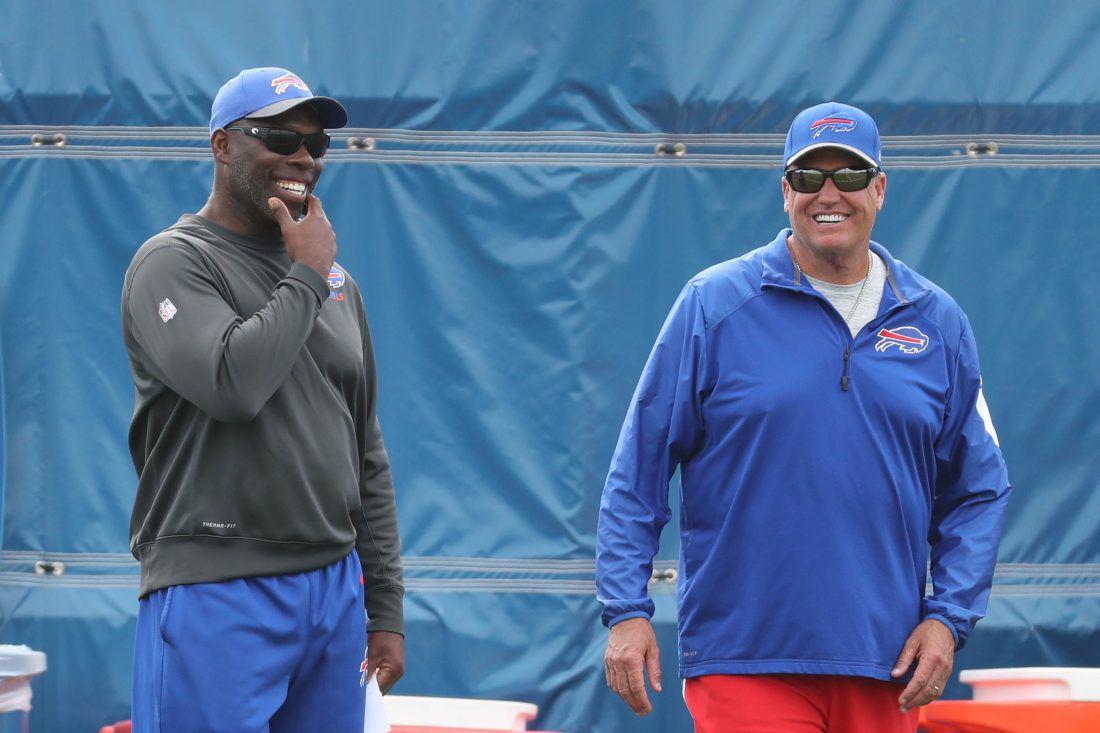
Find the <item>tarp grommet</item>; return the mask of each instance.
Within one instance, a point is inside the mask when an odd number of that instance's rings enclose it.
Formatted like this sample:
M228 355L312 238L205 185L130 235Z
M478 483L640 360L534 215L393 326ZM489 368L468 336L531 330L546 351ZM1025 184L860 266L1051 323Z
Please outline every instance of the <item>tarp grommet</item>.
M966 149L966 154L971 157L977 157L985 155L996 155L999 150L999 145L992 140L987 142L972 142L967 144Z
M35 147L41 147L47 145L51 145L60 147L66 144L67 140L66 136L61 133L57 133L50 135L45 135L36 133L31 136L31 145Z
M676 569L670 568L665 569L654 569L651 574L650 583L658 583L660 582L675 583L678 577L678 573Z
M52 562L40 560L35 562L34 567L35 574L40 575L51 575L58 576L63 574L65 569L64 563L60 562Z
M663 157L667 155L672 155L677 157L681 157L686 154L686 145L682 142L670 143L672 142L663 142L657 144L654 149L654 154L659 157Z
M377 142L375 138L371 137L358 138L354 137L349 137L347 140L347 146L352 149L359 149L369 151L375 150L377 146Z

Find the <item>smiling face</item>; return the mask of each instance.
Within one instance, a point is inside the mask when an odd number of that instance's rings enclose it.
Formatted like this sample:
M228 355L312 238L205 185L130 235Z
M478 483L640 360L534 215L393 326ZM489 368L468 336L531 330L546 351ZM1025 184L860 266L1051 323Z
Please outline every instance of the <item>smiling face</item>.
M872 229L878 212L883 206L886 185L885 174L878 174L866 189L850 192L840 192L830 178L817 193L798 193L783 179L784 210L788 212L792 233L788 241L799 264L807 274L836 283L857 282L865 275L868 249ZM843 168L866 168L869 164L853 154L837 148L824 148L807 153L789 168L815 169L831 171Z
M276 197L284 203L292 217L297 218L301 213L308 194L313 191L324 167L323 160L311 157L304 145L288 156L269 151L262 139L233 130L216 132L212 141L219 169L216 173L214 200L222 223L234 230L248 235L263 236L278 232L278 226L267 203L270 197ZM306 134L322 131L316 112L306 104L274 117L258 119L246 118L234 123L230 127L253 125L260 127L279 128Z

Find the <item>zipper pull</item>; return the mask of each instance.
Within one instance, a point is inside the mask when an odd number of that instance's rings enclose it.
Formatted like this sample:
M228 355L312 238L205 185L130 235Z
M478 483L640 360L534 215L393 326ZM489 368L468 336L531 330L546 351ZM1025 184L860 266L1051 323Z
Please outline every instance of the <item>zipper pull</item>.
M845 349L843 358L844 360L844 368L841 380L841 386L843 391L848 391L849 387L849 378L848 374L850 358L850 346Z

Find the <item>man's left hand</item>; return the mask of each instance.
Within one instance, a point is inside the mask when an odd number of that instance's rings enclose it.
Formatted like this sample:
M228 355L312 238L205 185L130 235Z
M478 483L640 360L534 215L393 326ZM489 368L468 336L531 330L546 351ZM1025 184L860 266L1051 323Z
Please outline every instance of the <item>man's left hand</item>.
M383 631L368 632L368 678L377 673L379 686L382 694L386 694L403 675L405 669L404 638L401 634Z
M919 624L910 634L891 674L895 678L903 676L916 660L917 666L910 681L899 698L900 711L904 713L933 701L940 696L952 672L955 643L951 631L941 622L935 619L928 619Z

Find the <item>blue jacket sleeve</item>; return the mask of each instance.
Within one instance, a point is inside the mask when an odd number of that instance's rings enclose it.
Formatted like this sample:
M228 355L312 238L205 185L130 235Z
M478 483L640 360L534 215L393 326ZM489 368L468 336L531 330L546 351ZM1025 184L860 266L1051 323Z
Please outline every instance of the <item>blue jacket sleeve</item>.
M690 283L682 291L665 322L642 373L624 421L603 492L598 522L596 567L597 597L604 609L602 619L608 627L629 618L652 615L655 608L646 591L661 532L671 515L668 503L668 484L677 466L696 451L705 434L700 404L706 388L706 338L704 316L695 286Z
M1011 488L997 438L983 394L977 352L969 322L962 315L962 334L955 360L954 375L944 426L936 444L937 472L930 536L933 594L923 600L922 617L938 619L952 629L958 649L962 647L977 621L985 614L1004 525L1005 510Z

